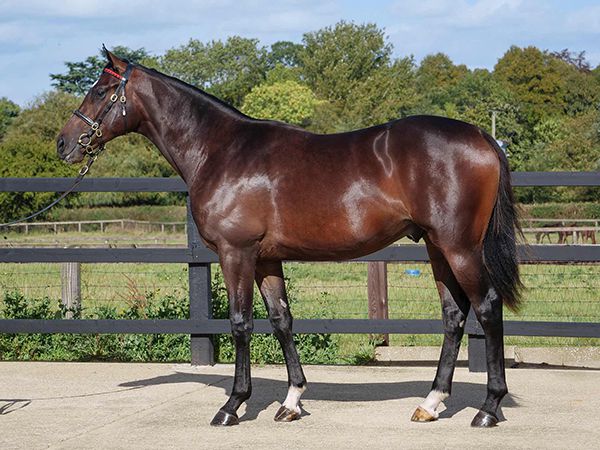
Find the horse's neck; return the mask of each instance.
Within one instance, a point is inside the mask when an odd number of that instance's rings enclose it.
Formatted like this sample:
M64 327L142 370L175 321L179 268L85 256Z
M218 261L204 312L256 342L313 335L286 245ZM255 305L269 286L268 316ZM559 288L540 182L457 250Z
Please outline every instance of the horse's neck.
M193 92L172 82L159 79L152 82L156 84L151 95L142 95L145 117L138 131L154 143L175 170L184 180L189 187L212 156L217 154L229 145L227 138L234 134L226 132L229 127L235 126L236 121L241 119L241 115L236 114L235 110L229 110L201 92ZM210 139L214 135L215 129L219 130L220 140Z

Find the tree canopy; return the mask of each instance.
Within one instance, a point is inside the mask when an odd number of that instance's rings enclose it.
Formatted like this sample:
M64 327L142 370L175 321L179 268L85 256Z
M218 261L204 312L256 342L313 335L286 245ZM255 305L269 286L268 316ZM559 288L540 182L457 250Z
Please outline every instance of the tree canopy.
M172 76L179 78L188 83L201 88L238 108L243 104L244 98L254 86L264 81L268 65L267 50L259 44L258 40L234 36L229 38L224 42L218 40L204 43L192 38L186 45L168 50L159 60L158 69Z
M396 56L384 30L372 23L360 24L344 21L303 35L301 42L279 41L264 47L258 40L237 36L207 42L191 39L185 44L153 56L143 48L113 47L114 53L181 79L220 98L253 117L284 121L318 132L339 132L377 124L414 114L437 114L464 120L491 132L492 111L496 117L496 137L506 143L512 170L600 170L600 66L592 68L583 51L562 50L550 51L532 47L510 47L491 70L470 68L456 63L446 54L436 53L417 61L410 55ZM40 96L38 100L22 110L7 98L0 99L0 176L64 176L73 170L59 161L54 150L56 134L106 64L105 56L100 52L80 60L65 62L65 73L50 74L55 91ZM174 173L146 138L131 135L116 139L94 167L95 176L166 176ZM98 194L86 200L95 204L144 201L163 202L173 198L166 195L135 194L120 200L110 194ZM15 205L33 206L24 194L18 201L2 202L3 214L15 213ZM585 199L598 198L598 192L570 190ZM560 199L569 197L557 191L543 199ZM528 201L535 199L530 190L519 198Z
M243 112L253 117L277 120L301 126L307 126L312 120L318 102L313 92L306 86L292 80L288 80L269 84L264 84L254 87L250 93L245 97L245 101L242 107Z

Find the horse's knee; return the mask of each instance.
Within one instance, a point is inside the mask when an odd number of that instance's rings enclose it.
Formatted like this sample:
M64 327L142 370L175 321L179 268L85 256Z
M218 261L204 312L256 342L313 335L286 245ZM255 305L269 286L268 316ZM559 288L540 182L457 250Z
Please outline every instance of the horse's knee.
M253 330L253 319L240 313L234 313L230 315L230 319L232 334L236 342L241 341L249 341L251 334Z
M449 335L454 336L464 331L466 316L460 309L456 308L457 309L444 309L443 314L443 320L444 332Z

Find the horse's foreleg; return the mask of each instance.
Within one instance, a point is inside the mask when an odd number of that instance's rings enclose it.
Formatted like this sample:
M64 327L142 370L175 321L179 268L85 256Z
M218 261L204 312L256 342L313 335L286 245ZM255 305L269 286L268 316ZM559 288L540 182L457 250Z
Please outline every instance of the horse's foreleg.
M299 418L301 414L299 403L300 397L306 388L306 381L293 339L292 330L292 318L287 297L281 262L266 262L257 264L256 275L256 282L259 288L268 311L269 316L275 335L280 343L285 358L288 375L288 395L275 416L275 421L285 422L294 420Z
M250 340L253 327L252 306L253 280L255 269L255 253L247 249L228 249L224 251L219 250L220 261L229 299L230 319L236 354L235 365L235 374L233 387L230 397L223 407L219 410L211 422L211 425L234 425L239 423L237 411L240 405L250 397L252 389L251 385L250 362Z
M457 358L464 330L466 318L470 307L469 301L453 274L446 260L437 247L433 246L426 238L427 247L437 288L440 296L443 316L444 332L444 339L436 375L433 384L432 389L426 398L413 413L411 420L420 422L431 421L438 419L437 406L451 394L451 386Z

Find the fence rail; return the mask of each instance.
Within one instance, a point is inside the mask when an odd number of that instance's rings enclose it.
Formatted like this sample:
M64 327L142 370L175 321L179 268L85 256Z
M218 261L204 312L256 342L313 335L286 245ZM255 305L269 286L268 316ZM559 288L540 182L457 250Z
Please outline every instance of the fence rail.
M185 333L191 335L192 364L212 364L214 360L211 335L229 332L229 321L211 318L210 264L217 262L217 256L202 245L197 229L192 219L188 201L187 228L188 248L146 248L142 249L98 248L0 248L0 262L22 263L31 262L65 262L104 263L133 262L160 263L188 263L189 276L190 320L52 320L0 319L0 332L9 333ZM294 331L299 333L442 334L441 320L405 319L378 319L307 319L294 321ZM82 192L185 192L186 188L182 180L175 178L156 179L148 178L97 178L84 180L75 190ZM534 245L519 248L519 260L524 263L566 262L591 263L600 262L600 246L582 245ZM506 321L504 325L506 335L580 337L600 337L600 323L586 323ZM513 186L600 186L600 174L591 172L550 172L513 173ZM58 178L0 178L0 192L59 192L67 189L73 180ZM401 245L389 247L355 260L366 262L428 261L426 250L422 245ZM485 353L483 345L483 330L470 315L465 328L469 338L469 368L476 371L485 370ZM259 333L272 333L269 321L255 320L255 331ZM381 296L382 289L373 288ZM385 306L385 301L377 303Z
M82 232L84 225L93 225L98 226L101 232L105 231L107 225L118 226L122 231L126 228L133 228L137 230L139 225L150 230L154 227L159 227L163 233L168 228L175 232L177 227L179 227L187 231L187 222L168 222L150 221L127 219L121 219L91 220L67 221L30 222L11 224L5 228L14 229L22 229L27 234L31 228L51 228L56 234L59 228L76 227L78 232Z

